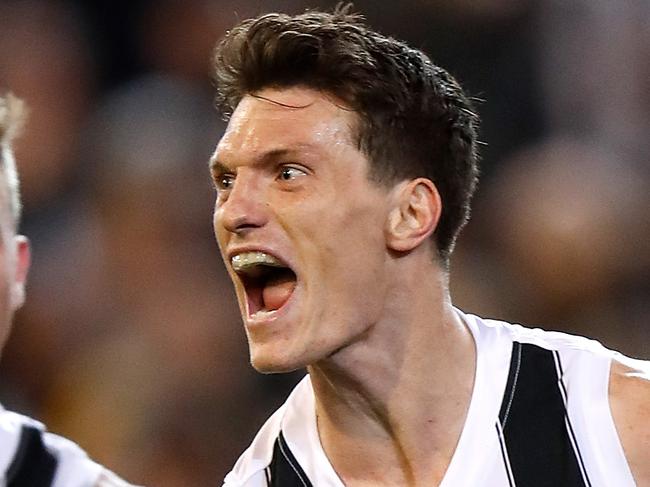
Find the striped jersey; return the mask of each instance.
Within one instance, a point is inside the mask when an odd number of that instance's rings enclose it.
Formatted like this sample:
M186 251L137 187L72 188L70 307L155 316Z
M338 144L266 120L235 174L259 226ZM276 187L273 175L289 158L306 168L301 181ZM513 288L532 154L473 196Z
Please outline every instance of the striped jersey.
M557 332L550 332L464 314L459 312L474 336L477 354L474 388L460 439L441 483L441 487L474 486L490 487L543 486L627 487L635 484L615 428L609 405L608 390L611 359L617 354L593 340ZM224 481L224 487L343 487L343 483L334 470L320 444L316 422L314 394L308 375L295 388L286 401L267 421Z
M43 424L26 416L6 410L0 406L0 487L128 487L126 483L90 459L83 450L74 443L64 438L46 431Z

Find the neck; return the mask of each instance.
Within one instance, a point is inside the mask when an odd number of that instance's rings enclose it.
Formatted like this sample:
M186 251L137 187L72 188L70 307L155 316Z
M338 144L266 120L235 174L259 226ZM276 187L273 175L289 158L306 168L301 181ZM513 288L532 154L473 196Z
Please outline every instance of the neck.
M471 334L451 305L447 290L446 275L441 271L434 273L416 266L409 272L403 272L400 283L388 298L383 321L374 324L362 338L309 369L315 395L319 434L325 452L346 485L430 485L441 480L455 450L464 422L472 391L475 368L475 347Z

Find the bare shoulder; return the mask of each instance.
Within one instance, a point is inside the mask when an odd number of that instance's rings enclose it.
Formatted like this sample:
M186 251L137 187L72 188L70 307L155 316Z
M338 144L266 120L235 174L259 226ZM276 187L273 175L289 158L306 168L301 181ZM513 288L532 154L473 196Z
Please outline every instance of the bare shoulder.
M617 356L612 362L610 377L609 397L612 413L625 454L633 474L638 485L650 486L650 362L632 359L622 356Z
M94 487L137 487L123 480L116 475L112 472L108 470L104 469L101 474Z

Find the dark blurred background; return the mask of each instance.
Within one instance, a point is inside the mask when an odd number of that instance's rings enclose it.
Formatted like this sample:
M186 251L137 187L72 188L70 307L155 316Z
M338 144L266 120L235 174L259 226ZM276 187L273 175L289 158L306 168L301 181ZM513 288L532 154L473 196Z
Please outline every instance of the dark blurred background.
M0 366L0 396L6 407L18 409L47 422L51 430L71 437L95 457L132 481L158 487L217 485L261 424L301 375L260 376L249 367L245 340L233 294L212 236L211 216L214 197L207 170L208 159L224 128L213 106L208 60L216 40L239 19L267 11L299 12L312 7L331 8L336 2L203 0L111 1L0 0L0 87L25 99L31 109L27 131L16 143L25 209L22 231L32 239L34 256L26 306L19 314ZM650 2L598 0L403 0L399 2L360 0L354 3L374 27L421 48L458 78L470 94L481 99L483 174L471 223L464 232L451 265L454 302L468 312L592 336L632 356L650 358L650 228L648 184L650 180Z

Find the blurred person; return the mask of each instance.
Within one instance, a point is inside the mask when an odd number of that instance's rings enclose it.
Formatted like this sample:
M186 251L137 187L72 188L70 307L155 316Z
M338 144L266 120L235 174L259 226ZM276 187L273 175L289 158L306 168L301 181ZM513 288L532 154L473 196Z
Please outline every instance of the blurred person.
M76 486L117 487L126 487L128 484L103 467L89 459L77 445L66 439L46 431L43 424L30 418L14 412L0 409L0 477L6 486L36 486L72 487ZM2 326L0 330L0 343L4 344L8 335L14 313L24 302L26 277L30 262L29 242L25 236L16 233L20 216L20 201L17 175L11 142L22 120L23 104L12 95L0 96L0 143L1 147L0 188L0 268L2 272L2 291L0 299L2 310Z
M495 227L508 254L522 263L523 271L529 275L538 276L540 292L555 295L548 297L554 308L562 309L567 301L578 300L586 301L603 299L612 291L610 281L619 281L625 275L649 267L648 242L643 236L650 228L645 210L648 198L643 174L632 165L597 146L569 138L556 138L518 151L506 160L497 175L498 179L489 194L491 201L485 201L498 209L498 221ZM550 240L545 248L539 247L535 256L526 251L545 236ZM561 283L553 274L565 272ZM507 192L502 189L509 185L513 190ZM560 293L550 290L558 285Z
M509 310L502 301L491 311L524 317L526 321L558 323L566 331L583 334L589 333L628 354L650 358L650 330L646 325L650 304L640 293L643 279L650 272L650 219L647 214L650 198L647 189L647 177L633 162L593 141L589 142L571 137L552 137L543 142L525 147L504 160L494 177L484 188L476 217L482 245L501 266L500 277L510 274L510 284L500 281L494 292L506 291L517 297ZM472 267L460 268L455 259L455 282L472 280ZM647 312L636 314L637 307L643 307ZM486 286L494 285L494 279L486 282ZM527 286L516 285L526 280Z
M262 373L286 372L306 367L308 374L259 432L224 480L226 486L461 485L650 485L650 365L609 350L587 338L529 328L467 314L453 306L448 289L450 258L458 233L466 222L477 179L477 115L457 82L420 51L371 30L345 6L332 14L314 11L295 16L271 14L244 21L227 34L215 52L217 101L229 124L209 164L217 192L214 216L214 231L235 289L249 344L251 364Z

